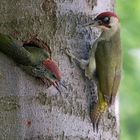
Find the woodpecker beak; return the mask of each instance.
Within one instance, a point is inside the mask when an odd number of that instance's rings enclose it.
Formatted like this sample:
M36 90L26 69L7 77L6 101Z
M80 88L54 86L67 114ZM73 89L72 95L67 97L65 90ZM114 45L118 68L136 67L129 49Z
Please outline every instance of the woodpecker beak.
M57 89L60 94L61 94L62 90L63 91L62 87L66 89L67 89L66 85L62 82L64 81L55 81L57 82L53 82L53 86Z
M93 21L84 25L84 27L96 27L101 25L101 24L99 20L95 20L95 18Z
M105 30L109 30L111 28L110 25L107 25L103 24L101 20L97 20L96 18L91 22L86 24L82 27L95 27Z

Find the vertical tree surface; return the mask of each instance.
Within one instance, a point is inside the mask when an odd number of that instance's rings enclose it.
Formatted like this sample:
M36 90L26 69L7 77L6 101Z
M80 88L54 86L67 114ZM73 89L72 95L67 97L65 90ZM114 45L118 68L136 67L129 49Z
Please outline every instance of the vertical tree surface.
M54 87L48 87L43 85L33 77L27 74L18 67L15 62L2 53L0 51L0 140L75 140L117 140L119 135L118 128L118 121L115 109L118 105L113 106L103 117L99 125L99 131L94 133L89 116L89 99L94 90L95 90L94 83L89 82L84 76L83 72L75 65L71 64L64 52L65 48L69 48L80 58L88 58L88 52L99 32L97 29L85 28L79 25L89 22L98 13L109 10L113 11L115 2L111 0L36 0L0 0L0 32L10 35L19 40L26 40L36 34L42 39L48 43L52 49L53 57L58 63L63 75L63 81L67 88L68 89L62 88L61 96Z

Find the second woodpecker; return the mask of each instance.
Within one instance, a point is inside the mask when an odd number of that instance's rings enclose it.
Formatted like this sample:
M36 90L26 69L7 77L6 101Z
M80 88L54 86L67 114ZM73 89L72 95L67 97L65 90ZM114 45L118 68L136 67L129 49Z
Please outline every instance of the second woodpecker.
M104 12L100 14L90 23L85 25L86 26L96 27L100 29L101 29L101 33L100 37L96 40L90 52L90 55L88 60L80 60L78 59L73 55L69 52L67 52L68 55L79 62L81 67L81 68L85 69L85 75L90 79L95 79L95 80L97 84L98 100L96 104L90 108L90 117L93 124L93 127L97 127L103 113L107 111L110 106L114 103L116 95L117 94L121 78L122 57L121 47L120 36L120 25L118 16L115 13L111 12Z
M51 50L49 46L43 41L35 37L32 38L27 41L22 42L18 42L8 35L7 35L0 33L0 51L4 53L6 55L11 58L25 71L29 74L35 77L40 79L43 83L47 83L49 87L51 85L53 85L60 93L59 84L61 84L61 81L60 81L62 77L61 72L57 64L51 57Z

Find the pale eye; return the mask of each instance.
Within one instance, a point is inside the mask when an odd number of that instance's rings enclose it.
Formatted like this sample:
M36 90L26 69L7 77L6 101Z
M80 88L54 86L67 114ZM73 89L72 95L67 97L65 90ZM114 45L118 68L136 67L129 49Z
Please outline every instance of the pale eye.
M103 20L104 23L108 24L110 20L110 18L108 17L104 17Z

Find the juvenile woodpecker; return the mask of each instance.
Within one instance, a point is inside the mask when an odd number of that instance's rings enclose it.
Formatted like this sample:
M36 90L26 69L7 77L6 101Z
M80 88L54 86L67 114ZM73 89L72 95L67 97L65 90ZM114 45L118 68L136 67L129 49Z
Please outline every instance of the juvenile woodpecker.
M32 57L32 61L35 63L36 67L35 69L34 67L34 73L31 73L32 76L39 77L45 84L46 80L47 80L59 90L58 85L58 81L59 83L62 77L62 76L61 72L56 63L53 59L52 60L51 53L52 53L50 47L44 41L40 40L35 36L35 37L33 37L29 40L23 42L23 47L30 53ZM24 70L29 72L30 71L30 67L26 66L22 66L22 67ZM61 82L60 84L62 84Z
M81 68L85 69L85 74L89 79L93 79L94 78L97 84L98 99L97 103L93 106L90 107L90 114L91 120L93 124L93 128L98 127L98 124L103 113L107 111L107 110L114 102L117 93L121 78L122 55L121 51L120 32L120 25L118 16L115 13L111 12L104 12L100 14L90 23L85 25L86 26L96 27L101 29L101 33L100 37L96 40L91 49L89 59L87 60L80 60L73 55L69 52L67 50L67 55L68 55L80 63Z
M9 36L4 34L1 34L0 32L0 51L7 55L7 56L11 58L25 71L29 74L35 77L39 78L44 82L50 81L48 82L53 85L59 90L58 85L58 83L61 79L61 72L56 63L51 57L51 52L49 47L44 41L40 40L37 38L33 38L28 41L24 41L24 43L19 43Z

